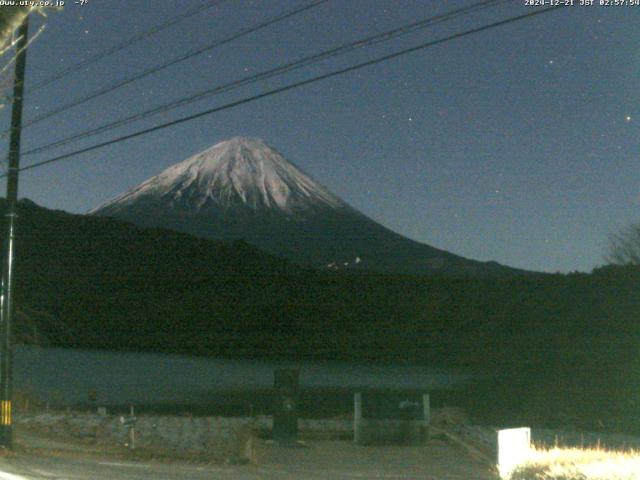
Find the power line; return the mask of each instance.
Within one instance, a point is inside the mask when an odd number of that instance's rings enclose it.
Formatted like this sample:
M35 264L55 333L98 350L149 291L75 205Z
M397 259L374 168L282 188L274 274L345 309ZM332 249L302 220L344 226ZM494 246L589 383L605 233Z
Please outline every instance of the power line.
M40 146L23 152L23 155L31 155L49 150L78 140L96 135L130 123L150 117L222 93L301 68L326 59L347 53L355 49L379 44L457 17L514 0L485 0L469 6L457 9L435 16L430 17L387 31L357 40L341 46L332 48L274 68L245 77L235 81L202 91L185 98L179 99L157 107L104 124L45 145Z
M33 169L124 141L167 128L260 99L268 97L297 88L373 65L457 39L529 18L563 8L563 4L534 11L455 34L439 39L408 48L348 67L291 84L207 110L126 135L88 147L42 161L20 168L20 171ZM4 178L7 174L2 174L0 178Z
M24 129L42 121L86 102L97 98L150 75L154 74L171 66L228 43L232 41L267 27L313 8L329 1L330 0L315 0L305 5L286 12L270 19L230 35L217 40L203 47L192 50L169 61L157 65L145 70L140 73L122 80L96 91L72 101L48 112L42 114L24 123L22 127Z
M208 0L205 4L199 5L177 16L173 17L167 21L157 25L146 31L137 34L115 45L93 55L46 78L28 89L26 93L30 93L46 86L66 76L84 68L92 64L129 47L134 44L144 40L178 23L218 4L226 0Z

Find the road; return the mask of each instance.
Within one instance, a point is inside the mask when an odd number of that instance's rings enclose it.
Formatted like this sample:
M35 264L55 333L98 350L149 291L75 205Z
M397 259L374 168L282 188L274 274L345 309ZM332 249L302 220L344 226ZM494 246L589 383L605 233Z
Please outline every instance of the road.
M286 479L307 480L349 480L353 479L406 480L496 480L488 468L468 458L454 447L439 441L432 441L424 447L359 447L348 441L312 441L304 448L287 448L264 445L260 455L258 465L239 466L225 465L197 465L181 463L139 462L91 458L78 456L26 453L0 458L0 480L205 480L217 479L224 480L282 480Z

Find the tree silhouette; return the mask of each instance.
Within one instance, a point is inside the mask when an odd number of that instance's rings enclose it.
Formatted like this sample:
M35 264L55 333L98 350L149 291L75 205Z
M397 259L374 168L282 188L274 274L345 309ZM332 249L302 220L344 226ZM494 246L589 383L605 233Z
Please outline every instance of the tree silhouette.
M605 260L610 263L620 265L640 265L640 223L635 223L610 236L608 251L605 256Z

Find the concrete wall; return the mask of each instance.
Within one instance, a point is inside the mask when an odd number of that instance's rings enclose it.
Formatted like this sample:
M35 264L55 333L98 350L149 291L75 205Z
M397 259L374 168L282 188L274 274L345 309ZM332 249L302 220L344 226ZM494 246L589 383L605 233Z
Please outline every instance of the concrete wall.
M430 409L430 400L427 394L422 396L422 413L421 418L367 418L363 408L363 393L355 393L354 398L354 443L361 445L376 445L385 444L408 445L420 445L429 439Z

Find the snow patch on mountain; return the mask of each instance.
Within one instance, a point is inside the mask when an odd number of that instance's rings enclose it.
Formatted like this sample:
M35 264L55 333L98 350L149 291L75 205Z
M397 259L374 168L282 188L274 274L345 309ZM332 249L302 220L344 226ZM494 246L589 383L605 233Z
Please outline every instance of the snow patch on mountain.
M259 139L237 137L222 142L171 167L104 205L90 212L116 210L144 199L157 201L174 208L184 206L197 211L209 207L226 209L234 206L243 205L254 210L275 209L289 215L294 215L306 209L321 206L332 208L348 208L345 203L284 158L280 153Z

